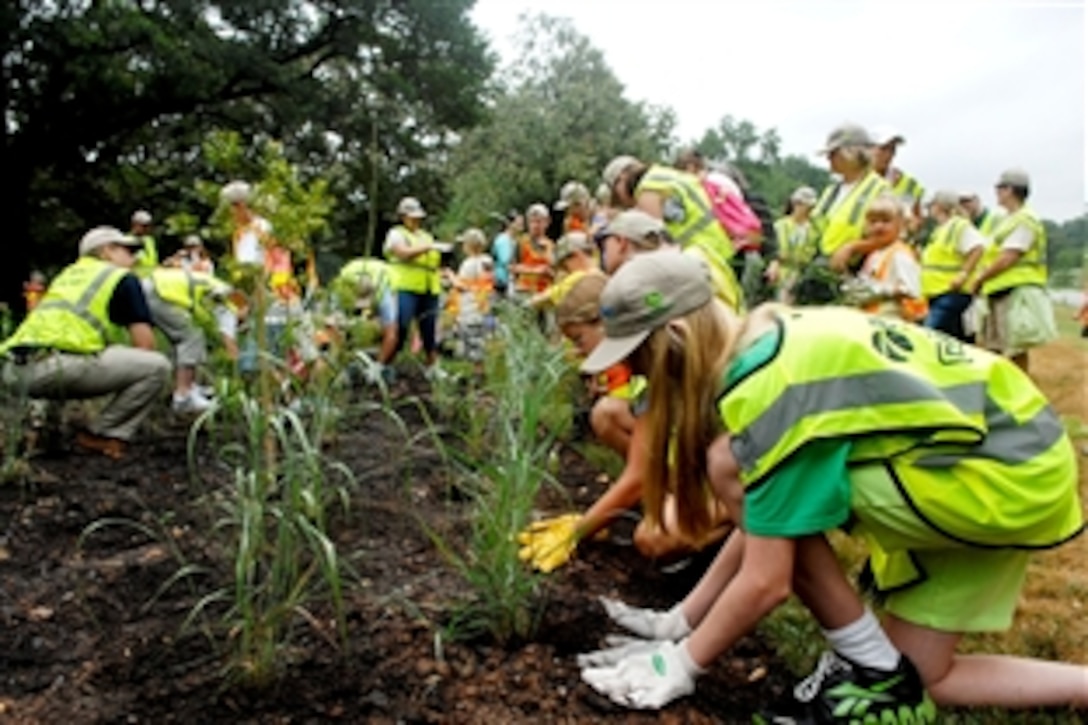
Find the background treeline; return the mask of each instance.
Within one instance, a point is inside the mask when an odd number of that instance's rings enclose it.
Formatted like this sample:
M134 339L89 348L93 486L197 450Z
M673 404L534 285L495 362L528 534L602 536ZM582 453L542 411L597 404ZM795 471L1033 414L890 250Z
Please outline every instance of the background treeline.
M31 267L51 271L71 261L78 236L91 225L108 223L124 227L134 208L149 208L160 222L168 217L208 219L208 196L194 192L196 180L216 178L200 148L214 130L237 130L257 171L266 141L277 140L303 180L325 179L335 203L328 230L311 240L326 272L344 258L365 252L383 233L398 197L413 193L434 213L433 226L444 236L469 223L493 227L492 214L538 201L551 202L564 180L579 178L593 189L607 160L622 151L653 160L667 158L677 147L674 111L629 99L601 53L567 21L544 16L523 17L516 63L504 69L469 16L472 0L256 0L221 2L198 0L12 0L0 5L3 83L0 88L5 117L0 163L4 178L7 263L0 268L0 299L18 306L21 284ZM711 158L730 158L777 209L797 184L824 185L828 174L800 156L782 156L778 133L729 115L693 142ZM1052 227L1055 270L1079 268L1088 233L1085 218ZM159 228L160 247L169 254L184 229ZM212 238L211 249L225 252L227 239Z

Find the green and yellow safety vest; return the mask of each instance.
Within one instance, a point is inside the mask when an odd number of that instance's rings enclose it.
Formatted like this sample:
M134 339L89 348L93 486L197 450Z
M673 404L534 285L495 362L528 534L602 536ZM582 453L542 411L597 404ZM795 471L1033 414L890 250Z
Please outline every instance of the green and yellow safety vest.
M370 278L375 297L379 299L390 285L390 269L388 264L379 259L362 257L354 259L345 264L341 269L334 284L346 284L356 288L362 279Z
M912 176L900 170L896 170L898 174L898 178L891 186L892 193L900 199L905 201L909 200L911 206L920 202L924 194L924 187Z
M850 465L879 462L889 466L907 503L928 526L961 544L985 547L1044 548L1064 542L1084 528L1078 495L1075 453L1059 417L1026 375L1007 360L944 335L901 321L876 317L843 308L825 308L779 312L780 344L771 360L727 387L717 405L741 470L740 478L748 489L765 483L779 466L809 441L833 439L851 440Z
M92 354L100 351L119 337L120 329L109 320L109 303L117 286L126 274L126 270L93 257L82 257L62 271L49 286L41 301L27 316L10 338L0 344L0 354L15 348L45 348L77 354Z
M963 271L964 259L958 249L958 244L970 223L962 217L951 217L934 229L922 254L922 295L927 298L933 298L950 291L952 281Z
M149 276L158 297L168 303L182 308L192 313L196 313L201 302L206 294L213 291L221 295L228 293L231 287L209 274L178 268L159 267L152 271Z
M1032 285L1045 286L1048 279L1046 257L1046 249L1047 241L1045 229L1035 212L1025 205L995 223L994 242L984 256L984 268L988 267L1000 256L1002 243L1015 230L1022 225L1028 227L1034 237L1031 248L1022 254L1013 265L995 277L983 284L982 290L983 294L990 295L1016 287Z
M871 169L866 175L859 180L844 198L836 204L842 182L832 184L825 188L812 213L812 225L819 252L828 257L847 243L863 238L864 233L865 215L869 205L877 195L890 189L887 181Z
M810 225L801 226L791 217L786 216L777 220L774 225L778 242L778 256L781 263L790 269L799 270L809 263L816 254L816 248L809 233Z
M984 209L977 219L972 220L973 225L985 236L992 239L996 225L997 217L990 209Z
M147 276L159 265L159 259L157 251L157 244L155 238L150 235L142 235L135 238L141 242L141 247L135 254L136 263L133 267L133 272L142 278Z
M441 290L441 280L438 272L441 262L441 254L434 250L422 254L410 260L402 260L389 249L386 254L390 267L390 280L395 290L414 293L437 295ZM413 233L402 224L393 228L400 233L407 242L409 247L432 243L434 239L426 230L420 229Z
M743 296L729 262L735 251L732 241L714 213L711 200L697 176L668 167L656 165L649 168L636 186L635 197L644 192L654 192L663 198L663 219L668 234L685 252L700 257L710 266L717 296L735 310L743 308Z

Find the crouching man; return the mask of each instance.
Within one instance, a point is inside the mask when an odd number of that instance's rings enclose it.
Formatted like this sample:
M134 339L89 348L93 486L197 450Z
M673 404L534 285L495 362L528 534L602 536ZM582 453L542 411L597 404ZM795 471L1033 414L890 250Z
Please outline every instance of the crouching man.
M111 227L98 227L84 234L79 246L79 259L56 276L38 305L7 340L0 344L0 353L8 357L4 381L20 387L29 397L58 400L112 396L88 430L78 433L75 445L117 459L124 457L126 445L161 394L171 369L169 361L156 350L150 311L140 282L130 271L135 263L134 250L140 243ZM122 343L126 333L130 344Z

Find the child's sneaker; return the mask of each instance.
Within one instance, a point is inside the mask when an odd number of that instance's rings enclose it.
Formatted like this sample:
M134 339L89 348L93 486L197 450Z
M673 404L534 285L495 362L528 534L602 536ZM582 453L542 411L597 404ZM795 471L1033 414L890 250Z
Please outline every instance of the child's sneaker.
M754 716L753 722L763 725L813 725L825 723L877 723L918 725L937 722L937 709L925 690L917 670L906 657L902 655L897 669L890 671L878 670L855 664L832 651L823 654L815 671L795 687L792 701L775 712L762 712Z

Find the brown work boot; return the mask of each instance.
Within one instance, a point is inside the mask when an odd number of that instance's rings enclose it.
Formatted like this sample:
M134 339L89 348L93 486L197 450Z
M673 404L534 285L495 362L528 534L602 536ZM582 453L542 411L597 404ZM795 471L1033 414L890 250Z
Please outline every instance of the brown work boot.
M121 439L102 436L85 431L80 431L76 437L75 442L78 447L86 451L98 452L114 460L119 460L125 457L126 442Z

